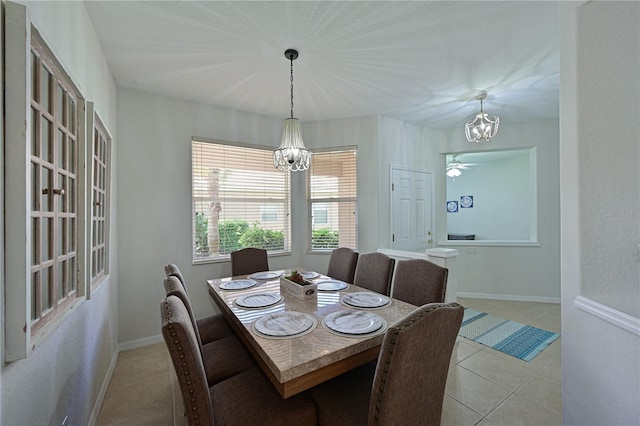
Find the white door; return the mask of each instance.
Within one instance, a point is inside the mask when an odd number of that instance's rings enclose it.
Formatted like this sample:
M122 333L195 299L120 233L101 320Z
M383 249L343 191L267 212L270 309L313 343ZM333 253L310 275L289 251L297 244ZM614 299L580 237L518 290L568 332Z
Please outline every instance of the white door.
M391 248L402 250L422 250L431 246L432 238L432 175L428 172L412 171L392 168L391 203L392 237Z

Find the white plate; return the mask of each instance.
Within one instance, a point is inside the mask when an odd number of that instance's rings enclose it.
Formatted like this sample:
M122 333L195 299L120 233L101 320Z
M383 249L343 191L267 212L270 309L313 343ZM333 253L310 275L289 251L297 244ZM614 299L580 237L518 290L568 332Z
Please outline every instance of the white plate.
M220 288L226 290L237 290L249 288L254 286L258 283L253 280L247 279L245 280L241 279L239 280L235 280L224 282L220 284Z
M254 273L250 275L247 277L248 279L261 280L269 280L277 278L281 276L283 272L265 271L264 272L260 272Z
M342 281L338 280L326 280L318 282L318 283L317 287L318 291L336 291L344 289L348 287L348 284Z
M235 302L238 306L248 308L259 308L271 306L278 303L282 300L282 296L277 293L256 293L254 294L242 295L235 300Z
M299 271L298 273L306 280L314 279L315 278L319 276L320 275L316 272L312 271Z
M306 313L291 311L285 311L266 315L261 317L253 324L256 331L267 336L281 337L298 335L308 331L317 325L317 320L312 316Z
M323 321L326 327L343 334L359 335L372 333L378 331L385 323L384 319L375 313L371 312L352 310L344 310L329 314Z
M375 308L385 306L391 303L389 297L372 292L355 292L353 293L349 293L342 296L342 301L346 304L350 306L362 308Z

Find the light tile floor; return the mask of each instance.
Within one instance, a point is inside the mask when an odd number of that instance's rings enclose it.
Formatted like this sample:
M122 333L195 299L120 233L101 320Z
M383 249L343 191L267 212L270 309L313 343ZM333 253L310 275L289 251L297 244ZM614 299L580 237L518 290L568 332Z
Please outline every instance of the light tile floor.
M463 338L458 338L451 360L443 408L442 425L475 425L480 426L503 425L524 425L541 426L562 425L561 365L560 356L561 339L557 340L530 362L520 360ZM158 344L120 353L97 423L101 426L112 425L156 425L179 426L186 425L182 403L171 363L164 344ZM517 302L459 298L458 303L470 308L556 332L560 332L560 305L530 302Z

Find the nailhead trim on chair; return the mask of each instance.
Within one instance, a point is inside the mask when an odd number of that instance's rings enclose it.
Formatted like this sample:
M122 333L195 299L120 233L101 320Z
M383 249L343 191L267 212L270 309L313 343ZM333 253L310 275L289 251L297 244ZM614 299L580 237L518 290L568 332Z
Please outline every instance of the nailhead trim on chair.
M165 309L167 316L168 327L171 332L170 335L173 337L177 336L177 334L172 323L172 312L168 304L165 301ZM185 354L183 348L180 344L180 340L176 338L173 342L179 354L180 359L185 359ZM186 380L186 384L189 386L192 385L192 381L189 379L190 371L184 367L188 364L184 361L181 365L183 366L182 373ZM190 409L194 412L197 412L198 408L197 405L193 404L196 401L194 397L190 399L191 405ZM193 395L195 391L193 388L188 389L189 394ZM199 415L197 413L192 417L197 420L199 419Z
M378 393L376 397L374 421L376 425L379 421L380 408L383 394L384 394L384 387L389 370L389 365L391 361L391 356L394 351L397 338L401 331L411 326L424 316L437 309L443 307L452 307L461 306L456 303L451 303L447 304L433 304L427 309L416 315L411 317L393 329L393 333L390 347L385 355L384 364L382 367L382 373L380 376L381 385L379 386Z

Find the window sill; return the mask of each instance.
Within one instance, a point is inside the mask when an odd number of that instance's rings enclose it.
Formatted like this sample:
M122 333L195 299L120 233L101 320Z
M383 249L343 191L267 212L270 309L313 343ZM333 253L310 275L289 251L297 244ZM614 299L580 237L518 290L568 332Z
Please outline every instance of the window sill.
M211 264L221 263L226 262L231 262L230 255L225 256L213 257L198 259L192 259L192 265ZM284 256L288 256L292 254L289 250L285 252L268 253L268 258Z
M59 326L73 313L74 309L84 302L86 299L84 296L76 297L76 300L68 305L62 311L58 313L31 337L31 352L40 345L52 334L56 331Z

